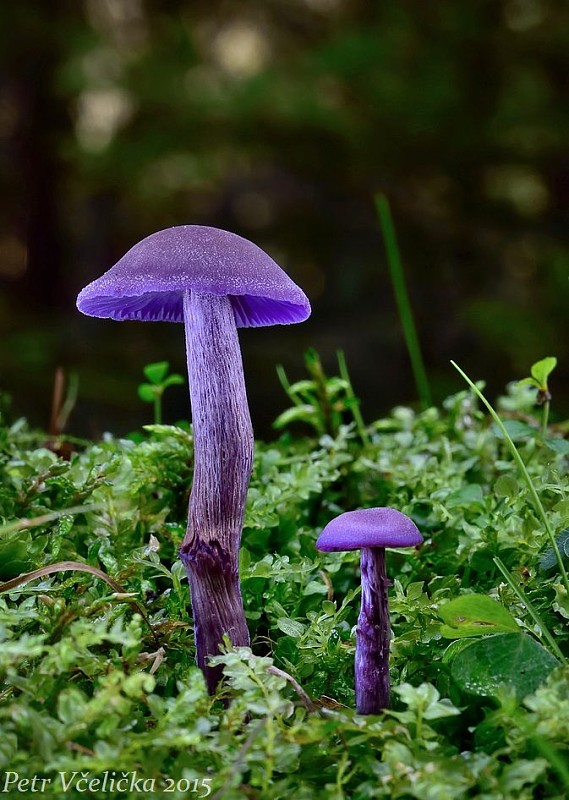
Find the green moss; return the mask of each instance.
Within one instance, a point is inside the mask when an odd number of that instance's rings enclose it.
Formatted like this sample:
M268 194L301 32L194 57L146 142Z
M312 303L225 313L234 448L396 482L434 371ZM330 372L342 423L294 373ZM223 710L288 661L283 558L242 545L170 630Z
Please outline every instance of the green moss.
M78 561L105 571L123 590L117 593L94 575L68 570L44 576L0 593L0 781L46 777L43 796L170 797L277 798L504 798L561 797L569 788L566 764L569 746L568 672L547 652L549 643L522 599L527 598L566 659L569 654L568 613L558 570L549 558L546 570L539 568L550 542L508 448L470 394L463 392L421 413L402 407L367 427L367 438L340 417L332 433L300 438L285 432L277 442L258 443L246 514L241 563L243 595L252 636L252 651L230 649L219 657L227 678L217 697L209 697L194 662L193 631L186 579L175 554L183 536L192 468L192 432L168 425L151 425L137 441L112 439L82 445L66 461L45 447L44 438L21 423L0 428L0 560L3 580L59 562ZM426 539L419 552L388 552L388 568L391 578L393 706L380 717L359 717L353 710L354 629L359 603L358 554L319 554L313 546L323 525L342 510L388 504L413 517ZM442 605L465 595L486 595L505 610L500 616L517 623L520 636L530 637L549 666L542 676L533 670L531 693L525 694L519 673L510 687L502 649L485 647L484 671L477 673L472 638L451 642ZM566 449L548 446L524 407L525 428L516 433L516 443L556 536L569 526ZM455 662L494 682L491 693L466 691ZM508 418L516 421L516 395L512 392L503 404ZM513 586L504 581L495 558L509 571ZM94 782L88 792L78 782L86 774ZM147 611L150 627L132 603L133 599ZM116 784L123 772L132 784Z

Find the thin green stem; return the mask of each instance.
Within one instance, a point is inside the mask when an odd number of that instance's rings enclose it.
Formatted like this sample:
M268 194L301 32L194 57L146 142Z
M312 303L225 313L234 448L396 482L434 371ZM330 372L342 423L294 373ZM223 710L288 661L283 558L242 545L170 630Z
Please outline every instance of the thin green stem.
M428 408L432 403L430 388L419 342L399 251L394 225L387 196L378 193L375 197L375 203L385 245L387 260L403 332L420 401L423 408Z
M546 439L548 423L550 407L550 401L546 400L543 405L541 424L541 431L542 439Z
M336 778L336 788L337 792L336 796L339 798L345 798L344 787L348 782L354 773L355 770L347 771L351 764L348 751L344 751L341 756L338 763Z
M279 381L283 389L291 401L295 405L302 405L302 402L298 396L292 391L291 386L284 368L281 364L276 364L276 370Z
M71 413L75 406L77 400L79 388L79 379L77 373L70 373L68 377L66 395L57 417L57 421L58 431L63 431Z
M537 736L533 734L528 724L525 724L525 732L536 747L549 762L551 766L557 773L561 779L567 791L569 792L569 769L563 756L542 736Z
M154 425L160 425L162 420L161 405L161 394L156 393L154 400Z
M526 484L535 509L542 522L557 560L563 583L566 590L569 595L569 578L552 528L536 488L524 462L500 417L483 394L473 382L455 362L450 362L459 373L479 399L486 407L503 436Z
M567 660L558 646L554 638L545 624L537 611L527 596L513 578L499 557L495 556L493 561L499 569L507 583L525 607L535 623L541 631L544 639L547 641L552 652L559 658L564 664Z
M355 422L358 433L364 447L369 446L370 442L369 438L359 405L359 400L354 393L347 366L345 356L342 350L337 350L336 354L339 368L340 376L346 383L346 394L350 404L350 408Z
M330 400L327 377L322 366L319 354L314 349L310 348L305 354L305 365L315 385L324 429L330 436L334 437L338 434L339 420L338 415L334 413Z

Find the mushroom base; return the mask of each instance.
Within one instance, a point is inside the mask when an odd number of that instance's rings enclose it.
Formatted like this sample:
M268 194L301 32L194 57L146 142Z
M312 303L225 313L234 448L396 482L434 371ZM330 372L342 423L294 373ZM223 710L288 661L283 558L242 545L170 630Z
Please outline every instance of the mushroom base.
M217 655L225 633L234 645L249 645L249 639L239 584L238 560L247 491L252 468L254 441L247 400L240 349L232 304L229 297L187 292L184 297L184 315L187 337L187 354L194 441L194 473L189 505L188 526L180 554L188 575L191 590L198 665L204 673L209 691L213 693L221 672L207 667L207 657Z
M249 634L244 616L238 571L233 567L234 559L215 541L205 542L195 538L190 549L181 549L180 556L189 580L194 622L197 664L204 674L209 693L214 692L222 676L222 667L208 667L208 657L219 653L223 638L226 634L234 646L250 646Z
M385 548L361 548L361 581L362 587L361 608L358 620L355 661L356 708L359 714L374 714L389 706L390 685L389 668L390 625L388 605L388 590L389 584L385 569Z

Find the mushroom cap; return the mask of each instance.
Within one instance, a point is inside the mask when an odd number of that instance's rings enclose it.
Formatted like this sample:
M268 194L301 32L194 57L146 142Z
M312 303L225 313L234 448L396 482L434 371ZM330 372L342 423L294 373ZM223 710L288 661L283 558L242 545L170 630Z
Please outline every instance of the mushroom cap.
M389 547L395 548L415 546L423 543L423 537L413 521L403 513L395 509L387 507L377 507L357 510L343 513L329 522L323 530L316 543L318 549L326 552L355 550L360 548Z
M310 304L304 293L266 253L253 243L233 233L211 227L195 225L182 225L161 230L150 235L136 244L110 269L80 292L77 299L77 308L86 315L121 320L160 321L183 322L183 293L189 290L205 294L226 295L231 298L237 327L250 327L301 322L310 315Z

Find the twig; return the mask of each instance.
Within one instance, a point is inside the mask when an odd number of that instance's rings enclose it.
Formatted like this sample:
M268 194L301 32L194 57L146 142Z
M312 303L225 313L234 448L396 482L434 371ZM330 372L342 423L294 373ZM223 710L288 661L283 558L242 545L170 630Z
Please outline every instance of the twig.
M63 561L34 570L20 575L4 583L0 584L0 593L10 591L30 581L55 573L69 570L86 572L99 578L105 582L119 595L121 600L124 600L133 606L140 614L148 626L158 647L160 647L160 643L151 624L146 612L134 598L122 588L120 584L101 570L90 565L79 562L69 561Z
M317 704L313 702L310 697L296 680L288 673L275 666L271 666L266 669L271 674L283 678L290 683L297 693L306 709L311 712L315 711L319 708Z

